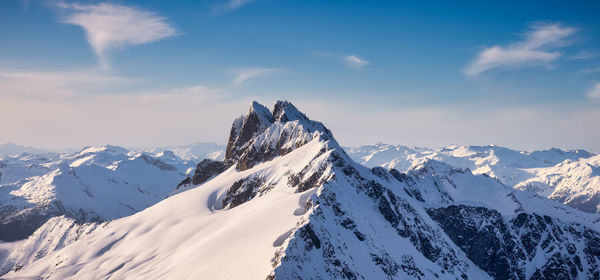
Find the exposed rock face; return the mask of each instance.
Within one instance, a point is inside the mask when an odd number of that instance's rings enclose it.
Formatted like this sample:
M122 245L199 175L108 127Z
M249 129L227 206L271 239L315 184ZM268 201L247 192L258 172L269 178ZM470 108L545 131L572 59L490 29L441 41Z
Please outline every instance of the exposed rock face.
M238 118L233 123L226 151L226 161L237 160L243 153L252 138L266 130L274 121L273 115L271 113L267 108L255 101L252 104L247 114Z
M9 242L23 239L29 236L49 219L54 216L64 214L51 205L49 206L42 206L25 209L21 209L13 207L6 207L0 208L0 234L0 240Z
M224 205L232 208L237 206L250 200L255 197L261 188L263 189L268 188L268 185L265 185L265 179L258 177L253 177L249 178L246 178L236 181L227 192L226 196L223 202Z
M583 275L594 276L588 279L597 279L600 272L600 234L582 225L576 224L568 224L549 217L535 214L521 213L506 222L497 211L486 208L461 205L452 206L428 210L429 215L438 222L445 232L468 256L472 261L496 279L576 279ZM528 276L527 267L533 267L532 275Z
M249 169L259 163L271 160L278 156L282 156L296 149L317 138L325 141L332 140L332 145L337 145L332 134L322 123L311 120L288 101L277 101L272 112L258 102L253 102L248 112L244 115L234 120L227 145L225 159L221 161L206 159L199 163L191 180L186 178L177 186L176 191L187 185L198 185L226 170L229 166L234 165L240 172ZM314 175L309 181L304 180L302 184L307 185L315 180ZM297 177L292 180L303 180Z
M203 183L212 177L225 171L229 167L226 163L209 159L204 159L197 165L194 174L192 178L192 182L195 186Z
M258 163L268 161L278 156L284 155L316 138L324 140L334 140L331 132L320 123L309 119L288 101L279 101L275 104L272 114L263 106L255 102L246 115L235 120L231 132L227 148L225 162L236 163L237 168L241 171L249 169Z
M194 186L199 185L205 182L215 176L225 171L229 166L227 162L222 161L218 161L210 159L204 159L198 163L192 177L187 177L178 184L174 192L169 195L169 196L183 191L187 188Z

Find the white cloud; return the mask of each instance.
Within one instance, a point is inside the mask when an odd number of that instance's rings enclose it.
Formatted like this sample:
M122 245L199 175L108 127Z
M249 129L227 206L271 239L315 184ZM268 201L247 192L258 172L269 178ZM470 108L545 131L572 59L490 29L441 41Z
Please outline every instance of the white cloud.
M251 2L256 1L254 0L228 0L223 4L215 7L213 11L217 13L223 13L230 12L239 8Z
M349 55L343 57L343 60L348 66L353 67L359 68L367 65L369 62L355 55Z
M64 21L66 23L81 26L86 32L87 40L99 58L101 64L107 67L108 63L107 57L108 52L116 48L136 45L155 41L176 35L175 29L167 23L166 19L152 12L146 11L133 7L105 3L101 3L96 5L85 5L60 3L59 7L66 9L69 12Z
M240 68L228 69L228 73L229 72L236 76L234 77L233 84L237 85L241 85L245 81L249 79L259 77L278 72L283 70L279 68L262 68L252 67L250 68Z
M362 58L357 55L351 54L353 55L344 55L336 53L327 52L321 51L313 51L312 54L316 57L342 63L347 66L353 68L360 68L365 66L369 64L369 62Z
M596 100L600 100L600 82L596 82L587 92L587 94L586 94L589 99Z
M525 37L523 41L510 44L506 47L498 46L494 46L487 48L480 52L474 61L469 65L465 71L466 76L474 77L492 69L518 68L540 66L547 66L563 54L553 50L568 43L566 39L577 31L575 28L565 27L558 24L537 24L532 26L530 30L525 33Z

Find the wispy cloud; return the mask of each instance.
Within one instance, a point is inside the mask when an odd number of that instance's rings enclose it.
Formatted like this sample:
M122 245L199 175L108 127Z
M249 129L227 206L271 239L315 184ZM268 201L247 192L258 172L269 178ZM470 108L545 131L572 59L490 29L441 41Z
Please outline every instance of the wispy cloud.
M228 0L223 3L223 4L219 5L214 8L213 12L220 13L224 13L233 11L240 8L248 3L256 1L257 0Z
M352 68L361 68L369 64L370 62L354 54L348 55L341 54L328 52L318 51L313 51L312 54L319 58L331 60L341 63L346 66Z
M591 68L580 70L579 69L579 73L586 74L594 73L599 72L600 72L600 67L595 67L597 68Z
M176 29L169 24L165 18L154 13L134 7L105 3L94 5L69 4L63 2L58 4L58 6L67 10L68 14L64 20L65 23L81 26L85 31L88 42L98 57L101 65L108 66L108 53L112 50L118 48L152 42L176 35Z
M579 52L574 55L570 56L569 59L576 60L584 60L596 57L596 55L595 53L590 51L585 50Z
M348 66L358 68L365 66L369 64L369 62L355 55L349 55L343 57L343 60Z
M264 76L283 71L279 68L264 68L252 67L250 68L238 68L228 69L227 71L235 76L233 80L233 85L240 85L247 80L258 77Z
M53 99L70 98L79 97L86 94L113 91L114 88L122 86L136 82L136 80L124 77L116 76L103 69L90 68L65 71L8 71L0 69L0 90L4 98L22 98Z
M596 100L600 100L600 82L596 82L587 92L586 94L589 99Z
M569 43L567 38L574 34L577 30L571 27L565 27L559 24L535 24L525 33L523 41L513 43L505 47L499 46L494 46L487 48L480 52L472 63L466 67L465 74L470 77L474 77L493 69L520 68L542 66L547 66L563 54L554 50Z

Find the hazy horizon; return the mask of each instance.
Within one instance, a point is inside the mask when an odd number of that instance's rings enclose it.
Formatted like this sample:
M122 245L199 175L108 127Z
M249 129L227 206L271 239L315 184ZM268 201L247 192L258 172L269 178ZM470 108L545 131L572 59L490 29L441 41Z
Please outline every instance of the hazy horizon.
M476 1L415 3L411 2L361 1L342 2L256 0L233 1L183 1L175 5L159 1L119 1L113 2L8 0L0 2L0 23L8 28L0 29L0 117L3 121L0 143L12 142L44 149L60 149L108 144L130 147L149 147L204 142L225 143L234 118L246 112L253 99L270 107L279 99L288 99L312 119L323 122L344 146L384 143L434 148L452 145L496 145L518 150L541 150L553 147L600 152L600 23L597 15L600 4L594 1L573 3L550 1L480 3Z

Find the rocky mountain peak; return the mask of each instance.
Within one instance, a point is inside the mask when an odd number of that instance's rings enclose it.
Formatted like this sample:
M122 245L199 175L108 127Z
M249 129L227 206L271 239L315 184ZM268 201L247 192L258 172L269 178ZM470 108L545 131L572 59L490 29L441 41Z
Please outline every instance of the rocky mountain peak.
M293 120L309 121L308 117L297 109L294 105L286 100L282 101L277 101L274 107L272 114L276 121L280 122L295 121Z
M232 165L236 165L237 169L241 171L251 168L258 163L268 161L278 156L282 156L296 149L317 138L324 142L329 141L331 147L339 147L332 134L322 123L310 120L305 114L300 111L289 101L277 101L272 111L254 100L246 114L234 120L226 149L225 159L222 161L206 160L198 164L192 178L187 178L179 185L198 185L210 178L219 174Z
M326 141L334 139L331 133L322 123L311 120L291 103L287 101L277 101L272 111L255 101L251 106L247 114L235 120L232 127L226 151L225 162L229 165L237 164L241 171L252 167L255 163L267 161L279 155L283 155L305 144L318 136Z
M245 115L234 120L226 150L226 161L237 160L243 151L243 149L253 137L265 131L275 120L271 112L264 106L255 101L251 105L249 110Z

